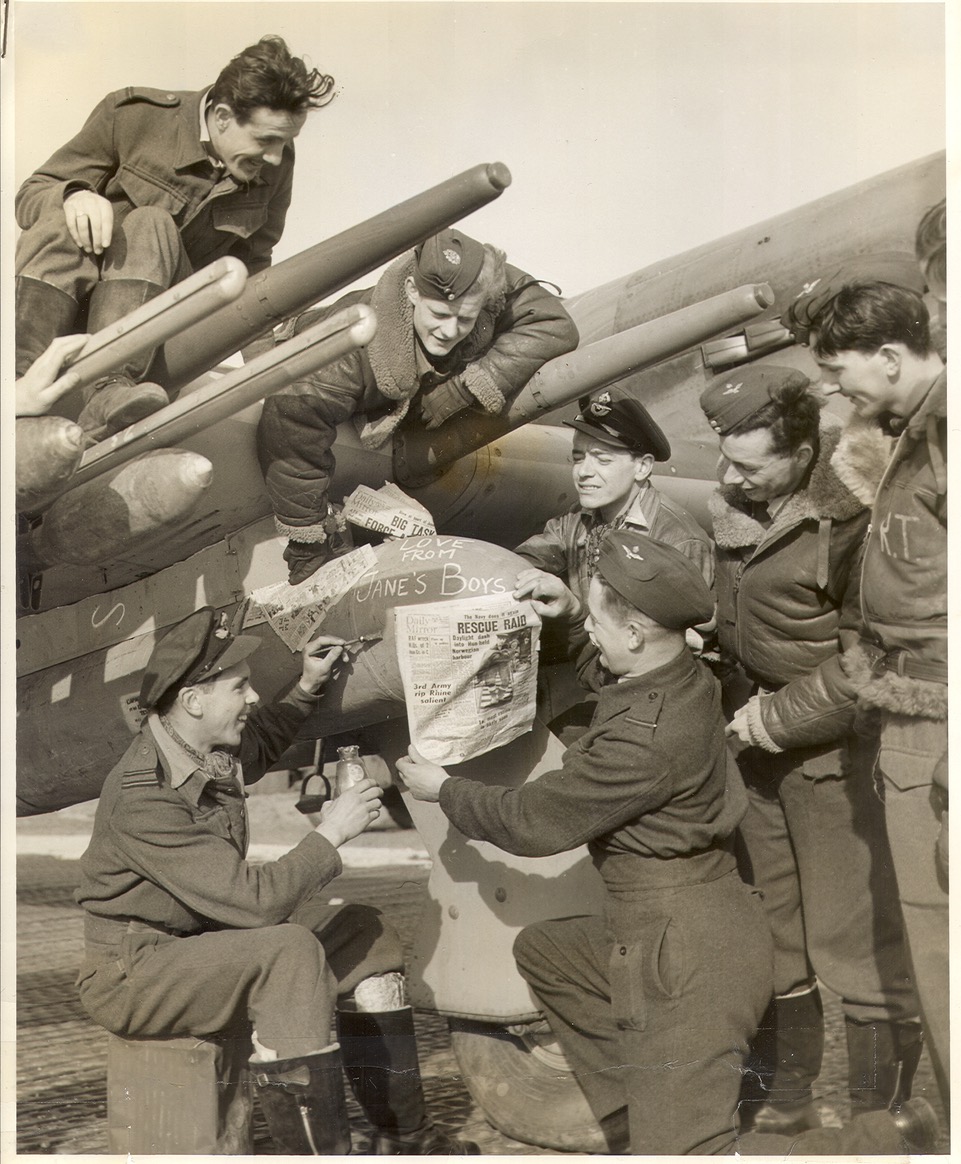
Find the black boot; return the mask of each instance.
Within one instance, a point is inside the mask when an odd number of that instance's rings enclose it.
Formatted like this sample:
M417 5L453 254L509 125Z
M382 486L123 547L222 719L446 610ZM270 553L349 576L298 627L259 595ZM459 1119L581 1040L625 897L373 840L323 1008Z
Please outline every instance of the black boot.
M300 542L290 540L282 556L289 566L289 573L288 580L290 585L296 585L304 581L329 560L330 556L329 549L326 542Z
M153 351L149 351L127 361L112 373L84 390L85 405L77 421L86 434L88 444L92 444L118 432L165 406L169 402L167 394L161 386L148 382L141 383L153 359ZM163 292L164 288L144 280L112 279L99 282L91 293L88 310L88 330L93 333L108 327Z
M846 1018L845 1026L847 1041L849 1069L848 1074L852 1116L867 1111L899 1107L910 1099L913 1080L923 1048L922 1030L919 1022L885 1022L861 1024Z
M350 1153L351 1143L344 1091L342 1059L339 1046L308 1056L270 1062L250 1064L253 1079L258 1089L262 1109L273 1140L288 1155L345 1155Z
M774 999L766 1011L754 1040L747 1065L748 1075L758 1080L760 1086L752 1094L742 1094L740 1109L742 1130L788 1135L819 1127L822 1122L813 1102L812 1085L820 1073L824 1046L823 1010L818 988L801 994Z
M376 1013L337 1011L337 1027L347 1076L357 1100L375 1129L369 1153L373 1155L459 1155L480 1154L476 1144L452 1138L432 1124L427 1116L418 1062L412 1008L406 1007L400 1010Z
M81 330L76 326L79 313L79 305L71 296L52 285L26 276L18 276L15 281L15 377L21 377L56 337Z

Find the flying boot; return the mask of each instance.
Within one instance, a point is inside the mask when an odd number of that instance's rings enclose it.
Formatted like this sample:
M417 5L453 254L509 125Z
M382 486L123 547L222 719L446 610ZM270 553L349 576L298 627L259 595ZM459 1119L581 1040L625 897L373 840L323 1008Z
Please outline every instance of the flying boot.
M251 1062L250 1067L272 1139L286 1155L345 1155L350 1153L351 1143L343 1080L343 1062L339 1046L335 1044L324 1051L302 1057L266 1062Z
M846 1017L845 1026L847 1041L849 1070L848 1074L852 1116L869 1110L898 1109L911 1097L913 1079L923 1050L923 1037L920 1021L858 1023Z
M741 1097L742 1130L787 1135L791 1135L821 1126L821 1120L813 1101L812 1087L821 1070L824 1046L823 1008L817 984L805 992L773 999L763 1017L747 1062L747 1072L759 1079L761 1100Z
M319 568L330 560L351 551L353 545L341 507L328 503L326 513L315 528L318 540L307 541L289 540L283 556L289 567L289 583L294 586L306 580Z
M456 1140L434 1125L427 1115L417 1055L412 1009L408 1006L397 1010L375 1013L356 1011L337 1011L337 1028L347 1076L355 1096L374 1128L374 1136L368 1152L373 1155L477 1155L480 1149L473 1142Z
M138 382L145 376L153 358L153 350L127 360L120 368L83 390L85 404L78 418L78 423L85 433L88 446L116 433L168 404L167 392L160 386L150 382ZM144 280L134 279L109 279L99 281L90 294L87 326L91 334L107 328L163 292L165 288Z
M49 283L26 276L17 276L15 282L15 377L20 378L56 337L79 330L76 326L80 306L70 295Z

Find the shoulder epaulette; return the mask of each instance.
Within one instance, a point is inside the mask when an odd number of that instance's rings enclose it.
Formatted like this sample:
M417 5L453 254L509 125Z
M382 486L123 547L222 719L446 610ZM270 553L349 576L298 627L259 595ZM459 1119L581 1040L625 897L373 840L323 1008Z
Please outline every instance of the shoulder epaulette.
M660 691L652 690L647 692L646 699L637 701L626 711L625 720L632 725L649 731L653 734L657 726L657 722L663 706L665 695Z
M128 752L130 758L127 762L133 761L134 765L121 776L121 788L126 789L140 787L159 787L161 782L157 772L158 757L155 750L148 741L141 736L132 754Z
M142 102L173 109L181 104L181 97L176 93L159 89L135 87L129 87L121 91L122 95L117 103L119 106Z
M155 767L147 770L127 772L122 779L122 787L126 789L140 787L159 787L160 783Z

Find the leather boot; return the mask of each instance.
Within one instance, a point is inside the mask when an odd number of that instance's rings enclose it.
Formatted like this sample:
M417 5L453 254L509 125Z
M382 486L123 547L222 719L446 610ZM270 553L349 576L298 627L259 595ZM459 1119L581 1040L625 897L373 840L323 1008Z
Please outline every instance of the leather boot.
M848 1074L852 1116L867 1111L899 1107L911 1098L912 1085L923 1047L922 1029L919 1022L884 1022L860 1024L847 1017L845 1023L849 1067Z
M149 351L128 361L109 375L84 390L85 405L78 418L78 423L85 432L88 446L116 433L165 406L169 402L166 391L157 384L139 381L145 376L153 358L153 352ZM164 291L163 287L143 280L112 279L99 282L91 293L88 310L88 330L93 333L103 330L132 312Z
M288 580L290 585L296 585L304 581L329 560L330 556L329 549L326 542L307 542L289 541L283 555L284 559L288 564L289 570Z
M80 330L76 325L79 313L79 305L69 294L48 283L26 276L17 276L15 282L15 377L20 378L56 337Z
M463 1155L480 1154L476 1144L451 1137L431 1123L427 1115L417 1055L412 1008L406 1007L399 1010L378 1013L337 1011L337 1028L347 1076L355 1096L374 1128L374 1137L369 1149L371 1155Z
M790 1135L821 1126L820 1117L813 1102L812 1085L820 1073L824 1046L823 1008L817 986L805 993L774 999L766 1011L752 1045L746 1069L760 1084L753 1094L742 1094L740 1109L742 1130Z
M351 1144L343 1081L343 1062L339 1046L312 1055L270 1062L250 1063L253 1081L257 1087L262 1109L273 1140L288 1155L345 1155L350 1153Z

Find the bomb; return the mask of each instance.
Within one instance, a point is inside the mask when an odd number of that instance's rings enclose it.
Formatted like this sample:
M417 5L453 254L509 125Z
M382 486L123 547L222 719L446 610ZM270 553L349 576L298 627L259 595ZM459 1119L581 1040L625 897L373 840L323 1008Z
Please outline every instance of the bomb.
M76 564L99 563L128 549L145 538L177 527L186 518L210 484L213 470L209 460L194 453L178 449L157 449L66 493L45 512L42 523L32 532L22 552L26 561L34 567L62 561Z

